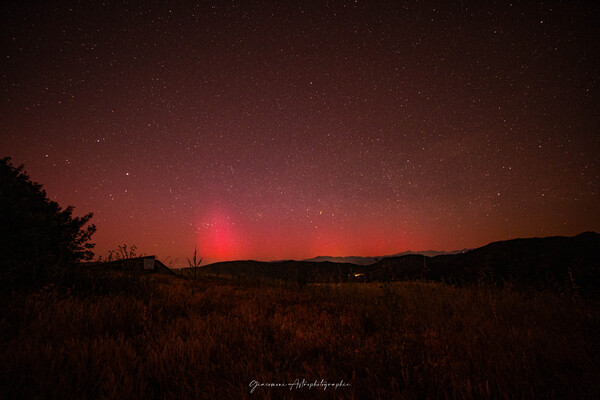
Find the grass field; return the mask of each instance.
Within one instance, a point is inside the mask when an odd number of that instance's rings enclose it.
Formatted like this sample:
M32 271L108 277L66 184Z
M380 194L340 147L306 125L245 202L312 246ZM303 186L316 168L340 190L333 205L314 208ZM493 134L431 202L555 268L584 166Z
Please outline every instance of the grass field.
M265 398L382 398L478 398L539 399L594 398L600 391L600 308L598 302L554 294L482 287L459 288L439 283L414 282L373 284L352 283L307 285L303 287L209 279L195 281L173 276L120 274L96 271L92 273L77 273L62 283L35 290L0 294L0 392L2 398L110 399ZM311 382L344 383L339 387L263 386L306 381Z

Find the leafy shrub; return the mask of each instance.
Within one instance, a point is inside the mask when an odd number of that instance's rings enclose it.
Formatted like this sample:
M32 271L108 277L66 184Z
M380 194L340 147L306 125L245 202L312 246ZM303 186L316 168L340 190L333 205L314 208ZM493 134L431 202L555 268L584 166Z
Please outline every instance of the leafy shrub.
M52 272L84 259L91 259L93 244L88 242L96 229L94 224L86 226L92 217L92 212L80 217L73 217L73 206L63 209L55 202L49 199L41 185L30 180L22 165L14 168L9 157L0 159L0 239L0 284L20 282L36 282L49 276Z

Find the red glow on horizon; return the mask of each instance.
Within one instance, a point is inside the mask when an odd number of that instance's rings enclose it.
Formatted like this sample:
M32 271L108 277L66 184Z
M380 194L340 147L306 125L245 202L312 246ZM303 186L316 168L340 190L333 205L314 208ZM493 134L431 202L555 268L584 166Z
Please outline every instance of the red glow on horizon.
M93 212L95 255L105 257L120 244L136 245L139 251L184 267L196 248L204 263L231 260L298 260L321 256L382 256L409 251L452 251L519 237L570 236L586 231L600 231L599 117L594 113L598 94L586 83L597 82L596 39L597 23L592 2L554 2L546 5L488 3L476 12L458 2L446 2L443 12L421 1L408 8L394 2L359 2L350 7L317 5L301 8L286 1L263 7L244 2L215 6L210 2L197 2L192 19L187 1L161 8L147 2L131 8L97 2L26 8L15 2L3 12L3 36L10 39L3 48L0 149L46 189L48 196L62 206L73 205L78 216ZM123 41L123 32L136 32ZM515 46L515 38L528 38Z
M240 238L236 229L235 223L227 213L219 210L213 210L201 222L198 231L197 241L205 260L211 260L215 259L221 261L234 259L239 257L241 245Z
M277 219L267 216L259 226L251 217L239 214L233 209L220 206L214 206L208 210L197 215L196 244L205 264L222 261L243 260L272 261L293 259L297 260L308 259L320 256L345 257L354 256L373 257L390 255L409 250L417 251L421 250L438 249L439 245L430 245L433 239L432 235L408 233L397 229L395 223L376 221L367 222L358 220L348 223L332 220L309 226L300 224L291 228ZM456 250L445 246L442 250Z

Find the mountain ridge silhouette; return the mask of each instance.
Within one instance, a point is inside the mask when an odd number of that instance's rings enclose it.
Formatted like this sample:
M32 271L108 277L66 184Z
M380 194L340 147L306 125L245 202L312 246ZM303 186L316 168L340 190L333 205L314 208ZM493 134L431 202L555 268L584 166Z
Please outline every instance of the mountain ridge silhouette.
M396 253L391 255L377 256L319 256L308 259L304 259L299 261L316 262L321 262L326 261L342 263L350 263L360 265L369 265L377 263L380 259L398 257L409 255L414 255L412 254L423 255L429 257L433 257L439 255L456 254L465 252L471 250L466 248L461 250L445 251L428 250L422 251L415 251L409 250L404 252Z
M417 280L439 281L461 285L483 282L489 284L503 285L508 282L519 287L565 291L569 290L596 297L600 294L600 234L593 232L585 232L571 237L561 236L522 238L493 242L481 247L453 254L439 254L431 257L415 253L383 258L370 265L324 261L293 261L265 262L249 260L220 262L201 267L202 273L239 278L263 278L289 281L308 282L384 281Z

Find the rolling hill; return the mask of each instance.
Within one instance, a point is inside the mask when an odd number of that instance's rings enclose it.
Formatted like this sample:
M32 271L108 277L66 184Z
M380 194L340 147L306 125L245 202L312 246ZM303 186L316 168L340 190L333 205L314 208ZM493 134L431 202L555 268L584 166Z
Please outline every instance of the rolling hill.
M540 289L575 290L584 294L596 296L600 291L600 234L593 232L586 232L573 237L552 237L517 239L495 242L479 248L453 254L442 254L431 257L420 254L407 254L384 258L369 265L361 265L350 263L338 263L330 261L282 261L278 262L236 261L215 263L201 268L200 273L225 277L267 279L304 282L339 282L356 280L365 281L384 281L421 279L461 284L483 282L497 284L508 282L520 286Z
M465 249L461 250L457 250L449 252L432 250L422 251L408 251L391 255L375 257L350 256L344 257L320 256L304 260L301 261L316 262L322 262L326 261L340 263L350 263L360 265L369 265L377 263L380 260L386 258L399 257L409 255L423 255L428 257L432 257L440 255L457 254L466 252L469 249Z
M600 233L586 232L573 237L553 237L518 239L496 242L459 254L430 257L415 255L384 259L371 266L368 272L370 280L397 280L418 279L441 280L457 283L482 280L490 282L510 281L529 286L546 287L565 283L567 279L570 284L598 285L597 274L600 269Z

